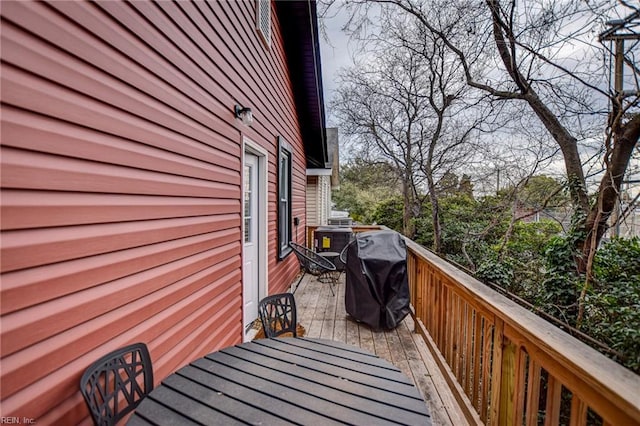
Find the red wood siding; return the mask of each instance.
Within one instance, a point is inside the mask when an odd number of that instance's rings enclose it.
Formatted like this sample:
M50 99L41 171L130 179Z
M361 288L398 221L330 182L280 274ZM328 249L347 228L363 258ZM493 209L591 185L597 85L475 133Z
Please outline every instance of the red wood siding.
M54 2L46 3L2 1L1 45L2 135L1 156L1 355L0 415L36 418L39 424L75 424L89 419L78 388L79 377L89 363L108 351L139 340L150 347L157 382L191 359L242 340L241 177L242 136L246 136L268 150L269 289L272 293L286 290L297 274L297 262L293 256L278 262L276 242L277 137L281 135L294 147L293 216L301 219L295 238L302 243L305 236L305 160L279 23L274 8L272 46L267 49L255 27L255 2L104 2L96 3ZM253 108L254 124L248 128L233 117L233 107L236 103Z

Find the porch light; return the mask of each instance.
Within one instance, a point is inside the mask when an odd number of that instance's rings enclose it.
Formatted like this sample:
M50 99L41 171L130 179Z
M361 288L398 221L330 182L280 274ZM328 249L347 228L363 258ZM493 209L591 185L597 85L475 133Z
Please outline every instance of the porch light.
M241 119L242 123L250 127L253 122L253 117L251 108L240 106L242 105L235 105L234 109L235 115L235 117Z

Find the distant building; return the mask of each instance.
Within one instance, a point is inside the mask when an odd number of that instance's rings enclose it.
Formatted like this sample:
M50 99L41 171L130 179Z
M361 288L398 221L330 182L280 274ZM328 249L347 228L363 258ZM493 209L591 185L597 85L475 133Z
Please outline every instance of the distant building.
M332 203L331 194L332 190L339 188L339 153L338 128L327 128L326 132L328 156L328 162L324 168L317 168L307 169L307 187L306 210L307 222L309 226L323 226L329 224Z

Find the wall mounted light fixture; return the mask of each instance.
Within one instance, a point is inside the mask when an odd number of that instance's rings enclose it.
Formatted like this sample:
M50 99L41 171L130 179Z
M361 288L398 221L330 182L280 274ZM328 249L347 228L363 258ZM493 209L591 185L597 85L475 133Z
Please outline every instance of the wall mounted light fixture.
M241 106L242 105L235 105L234 109L235 117L240 119L245 125L250 126L253 122L253 118L252 111L250 108Z

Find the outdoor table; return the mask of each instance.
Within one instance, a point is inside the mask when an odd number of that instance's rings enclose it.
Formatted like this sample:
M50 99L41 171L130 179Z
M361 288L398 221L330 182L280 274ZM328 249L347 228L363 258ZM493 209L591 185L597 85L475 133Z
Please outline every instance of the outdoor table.
M337 257L339 257L339 253L335 252L327 251L323 252L318 252L319 255L324 257L333 262L334 262Z
M335 252L329 252L318 252L319 255L327 259L333 263L336 266L336 270L338 270L338 265L336 261L339 257L339 253Z
M319 425L343 424L376 425L398 424L411 425L430 425L431 421L428 409L418 390L402 372L390 363L357 347L333 341L305 338L276 338L257 340L226 348L196 360L168 377L143 400L129 420L127 425L186 425L195 424L218 425L251 424L273 425L288 424Z

